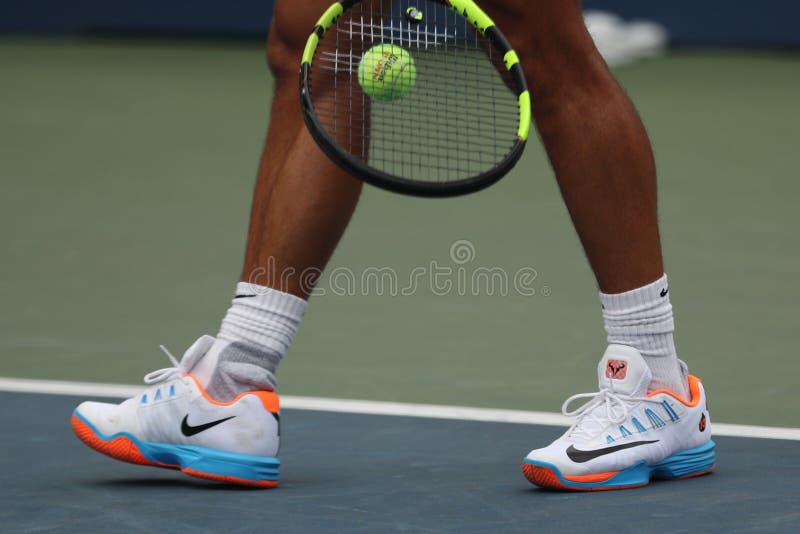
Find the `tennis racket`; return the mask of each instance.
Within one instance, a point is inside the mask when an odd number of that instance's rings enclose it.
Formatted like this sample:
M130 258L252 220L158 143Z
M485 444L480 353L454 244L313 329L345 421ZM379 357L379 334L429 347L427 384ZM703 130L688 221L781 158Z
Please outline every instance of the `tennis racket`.
M340 0L326 9L308 39L302 59L300 77L301 104L308 130L327 156L352 175L368 183L393 192L426 197L447 197L472 193L492 185L511 170L523 152L531 124L530 96L518 56L492 20L471 0Z

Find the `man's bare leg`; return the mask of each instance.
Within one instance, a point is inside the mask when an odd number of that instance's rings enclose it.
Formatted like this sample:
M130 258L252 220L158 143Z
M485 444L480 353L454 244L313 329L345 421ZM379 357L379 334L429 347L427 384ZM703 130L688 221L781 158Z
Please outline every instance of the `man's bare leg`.
M583 22L581 3L575 0L497 0L484 2L495 20L520 54L532 93L534 116L567 207L599 285L609 343L633 346L642 353L653 374L652 389L668 388L682 395L687 395L686 380L678 362L673 340L674 325L663 267L657 216L656 175L654 160L647 133L634 107L609 70L596 48Z
M274 14L274 21L267 48L269 64L275 78L275 88L270 125L254 193L242 281L252 281L304 298L312 288L300 279L300 272L324 268L346 227L357 203L362 184L330 161L321 151L308 132L303 120L299 102L298 73L302 53L306 40L318 17L331 3L327 0L305 1L301 10L290 0L277 0ZM274 268L275 273L263 273Z
M659 278L663 272L662 258L657 219L655 166L649 140L637 112L603 61L583 23L581 5L577 0L494 0L486 3L490 13L520 53L533 95L533 109L537 127L546 148L563 196L601 290L606 293L618 293L642 286Z
M330 4L329 0L306 1L300 10L292 0L277 0L274 12L274 21L267 46L268 62L275 79L275 91L269 129L255 187L243 271L232 304L223 321L216 342L195 371L210 394L219 400L230 400L244 391L275 388L277 367L290 345L305 311L306 301L318 276L331 256L352 215L363 184L343 171L325 156L307 131L300 109L298 75L303 48L317 18ZM317 94L318 102L326 96Z

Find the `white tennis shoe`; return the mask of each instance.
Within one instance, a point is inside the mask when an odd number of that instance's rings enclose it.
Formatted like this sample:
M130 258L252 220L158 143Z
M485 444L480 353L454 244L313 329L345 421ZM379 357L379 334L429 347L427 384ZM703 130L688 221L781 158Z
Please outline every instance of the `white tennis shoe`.
M525 477L535 485L548 488L585 491L632 488L647 485L651 478L670 479L693 477L713 472L715 461L715 445L711 438L711 427L704 389L699 379L689 374L688 378L691 400L682 399L670 391L662 390L646 393L652 378L651 371L638 351L628 346L610 344L598 366L599 392L571 396L562 407L563 414L577 418L575 424L563 435L547 447L530 451L522 466ZM587 403L572 412L568 408L574 400L589 398Z
M215 339L210 336L203 336L188 349L179 363L167 352L174 366L149 373L144 381L151 386L140 394L119 404L84 402L74 410L71 421L72 427L78 438L90 447L115 459L138 464L178 469L192 476L226 482L261 487L275 487L278 483L279 461L276 457L279 447L279 399L276 393L269 391L246 392L230 402L218 402L209 396L191 371L206 354Z

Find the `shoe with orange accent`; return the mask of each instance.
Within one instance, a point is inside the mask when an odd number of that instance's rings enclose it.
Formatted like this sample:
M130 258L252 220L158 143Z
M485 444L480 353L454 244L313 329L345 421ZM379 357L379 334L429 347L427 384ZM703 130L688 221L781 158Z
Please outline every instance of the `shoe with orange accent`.
M138 395L119 404L84 402L74 410L71 421L72 427L78 438L90 447L115 459L138 464L177 469L192 476L237 484L267 488L278 485L279 461L276 456L279 448L279 400L276 393L268 391L247 392L228 403L218 402L211 398L190 371L206 353L215 339L209 336L203 336L188 349L179 363L167 352L174 366L147 374L144 382L151 386Z
M628 346L610 345L598 367L599 392L575 395L566 400L562 409L565 415L576 417L576 422L565 434L548 446L529 453L522 465L523 473L530 482L541 487L566 490L587 491L622 489L644 486L652 479L675 479L693 477L713 472L715 462L715 445L711 438L711 427L704 389L698 378L688 375L691 397L688 401L667 390L659 390L646 394L653 375L638 351ZM567 411L571 401L584 398L591 399L575 411Z

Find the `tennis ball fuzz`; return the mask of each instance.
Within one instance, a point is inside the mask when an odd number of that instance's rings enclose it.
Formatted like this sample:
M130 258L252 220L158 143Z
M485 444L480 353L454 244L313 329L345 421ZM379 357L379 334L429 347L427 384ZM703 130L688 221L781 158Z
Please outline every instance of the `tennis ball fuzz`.
M374 99L387 102L400 99L408 94L416 81L416 69L413 58L406 50L398 46L389 44L380 44L369 49L363 55L358 68L358 80L365 93Z

